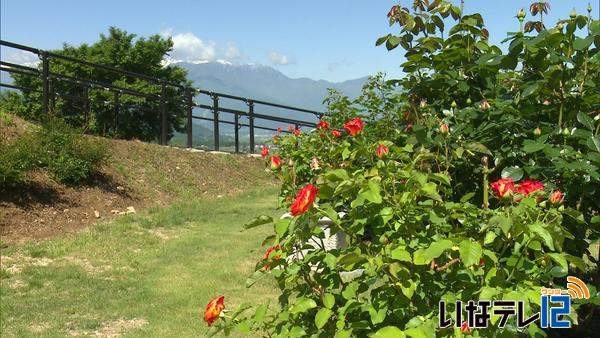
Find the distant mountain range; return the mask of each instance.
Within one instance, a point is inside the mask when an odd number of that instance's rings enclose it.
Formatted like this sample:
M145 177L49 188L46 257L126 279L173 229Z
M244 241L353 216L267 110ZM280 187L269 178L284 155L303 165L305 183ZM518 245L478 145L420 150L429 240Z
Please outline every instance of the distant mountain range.
M292 79L272 67L261 65L234 65L224 61L216 62L193 63L181 62L175 64L187 70L189 79L193 81L195 86L204 89L245 97L321 111L325 108L322 103L327 94L327 88L334 88L351 97L355 97L359 95L367 77L335 83L322 80L314 80L307 78Z
M272 67L261 65L236 65L220 60L216 62L175 62L175 64L187 70L189 79L193 81L194 86L201 89L212 91L318 111L325 112L326 108L323 102L327 95L327 88L333 88L352 98L360 95L362 87L366 81L367 77L336 83L322 80L314 80L307 78L292 79ZM213 143L212 122L198 120L194 120L193 132L194 146L212 148ZM316 122L316 117L310 114L259 105L255 106L255 113L284 117L311 122ZM233 141L233 126L221 123L220 127L221 141L222 146L231 146ZM243 102L221 98L218 104L222 107L247 111L247 106ZM287 125L278 122L261 120L256 119L256 125L270 128L287 127ZM256 144L269 139L273 132L256 129ZM213 114L210 110L195 109L193 115L212 118ZM185 144L185 136L181 134L176 134L170 143L181 145ZM211 104L210 98L205 95L198 95L194 101L206 104ZM248 143L247 128L240 129L241 143ZM220 120L233 121L233 114L221 113ZM240 123L247 123L247 119L241 118Z

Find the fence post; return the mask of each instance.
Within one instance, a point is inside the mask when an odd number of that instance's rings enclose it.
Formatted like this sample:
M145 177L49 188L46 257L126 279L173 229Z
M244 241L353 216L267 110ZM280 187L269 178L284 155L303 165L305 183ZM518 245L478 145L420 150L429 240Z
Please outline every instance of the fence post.
M249 136L250 148L250 152L252 155L255 151L255 145L254 124L254 101L250 100L248 100L248 104L249 108L248 110L249 126Z
M235 146L235 153L239 153L239 116L236 112L234 115L234 128Z
M214 94L212 95L213 101L213 112L214 118L213 116L214 130L214 149L215 151L219 151L219 99L218 95Z
M55 112L55 107L56 99L54 81L51 80L51 78L48 82L50 83L48 84L49 90L49 97L50 95L49 102L49 111L53 116Z
M120 107L120 93L116 90L113 94L114 115L114 127L113 131L115 138L118 134L119 115Z
M168 127L167 120L167 106L166 101L167 97L167 90L166 86L163 82L162 85L162 89L160 98L161 100L161 140L160 144L163 145L167 145L167 131Z
M192 119L193 107L193 89L188 88L187 93L187 123L186 127L187 131L187 147L189 148L193 148Z
M49 112L49 57L47 51L42 51L41 55L42 59L42 88L43 100L42 104L43 108L43 112L46 116Z

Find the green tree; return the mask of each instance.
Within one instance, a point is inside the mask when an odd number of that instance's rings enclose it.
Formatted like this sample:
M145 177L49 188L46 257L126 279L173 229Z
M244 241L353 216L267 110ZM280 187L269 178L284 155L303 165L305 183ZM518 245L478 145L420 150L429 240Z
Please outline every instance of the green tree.
M102 86L90 86L67 80L63 78L52 77L52 91L56 93L52 113L62 117L71 125L84 128L87 133L113 136L127 139L134 138L149 141L158 138L160 131L160 99L131 95L126 92L119 94L119 112L117 117L114 101L115 92L109 91ZM176 66L164 67L161 63L164 57L172 50L173 44L171 38L164 38L158 35L142 38L115 27L110 27L107 34L100 34L100 40L92 44L83 44L76 46L64 44L62 49L53 51L54 53L90 62L109 66L162 79L168 82L187 86L191 85L185 70ZM156 96L160 95L162 90L161 84L147 80L56 58L50 58L50 73L88 79ZM168 133L170 138L174 131L182 131L184 127L185 108L183 104L183 91L174 86L167 86ZM14 107L15 113L22 115L26 118L43 121L47 117L43 116L41 92L24 92L21 98L20 107ZM23 87L41 89L42 83L39 77L23 75L13 75L16 84Z

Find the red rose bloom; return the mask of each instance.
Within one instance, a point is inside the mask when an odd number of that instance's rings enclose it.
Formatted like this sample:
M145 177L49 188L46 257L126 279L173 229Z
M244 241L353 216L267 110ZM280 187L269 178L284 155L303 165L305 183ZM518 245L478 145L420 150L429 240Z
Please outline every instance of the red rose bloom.
M293 134L296 135L300 135L301 133L300 129L294 129Z
M265 146L263 146L261 152L261 156L262 158L266 158L267 155L268 157L269 152L269 148Z
M352 136L356 136L357 135L363 130L364 126L364 122L359 118L354 118L350 120L344 125L344 129L346 129Z
M295 128L295 127L291 125L287 127L288 132L289 131L293 131Z
M295 199L290 208L290 213L291 211L292 216L297 216L302 214L306 212L313 204L316 198L318 192L318 188L312 184L308 184L302 188L298 193Z
M387 156L389 152L389 148L384 145L380 144L377 148L375 152L378 157L381 158Z
M515 191L524 195L527 196L536 191L540 191L544 189L544 187L543 183L539 181L525 180L523 181L522 181L520 185L516 186Z
M515 189L513 180L509 178L502 178L490 184L493 192L496 197L502 198L506 197L512 193Z
M555 190L550 193L549 198L550 203L555 205L558 204L562 203L564 199L564 194L559 190Z
M341 137L342 135L342 133L341 132L337 130L333 130L332 133L333 136L337 138Z
M272 156L271 159L271 168L272 170L276 170L280 168L281 166L281 158L278 156Z
M320 121L317 125L317 129L321 129L325 130L329 129L329 123L326 121Z
M210 301L207 305L205 310L204 319L208 324L210 326L218 319L220 314L224 308L224 296L218 296Z
M460 329L462 331L460 332L467 333L471 333L471 328L469 326L467 321L463 321L463 322Z
M267 260L269 259L272 252L276 250L280 250L280 246L278 245L274 246L269 247L265 254L263 258L263 260ZM277 260L281 258L281 256L279 255L274 255L272 259ZM268 270L270 265L266 264L262 267L266 270Z

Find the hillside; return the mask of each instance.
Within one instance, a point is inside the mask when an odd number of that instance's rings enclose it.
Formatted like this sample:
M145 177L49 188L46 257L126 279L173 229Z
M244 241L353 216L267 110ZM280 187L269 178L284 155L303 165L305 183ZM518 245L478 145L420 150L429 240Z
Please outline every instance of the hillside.
M12 187L0 187L0 235L3 241L9 241L48 237L58 232L68 232L83 228L98 221L110 219L118 215L154 206L165 206L181 200L202 196L218 197L235 194L257 186L271 185L271 177L265 172L262 160L244 155L217 154L166 147L134 141L114 140L92 137L94 142L107 143L111 153L111 159L91 181L82 186L70 186L54 182L43 173L35 172L27 176L25 183ZM0 139L8 141L17 139L34 126L14 116L4 114L0 120Z

